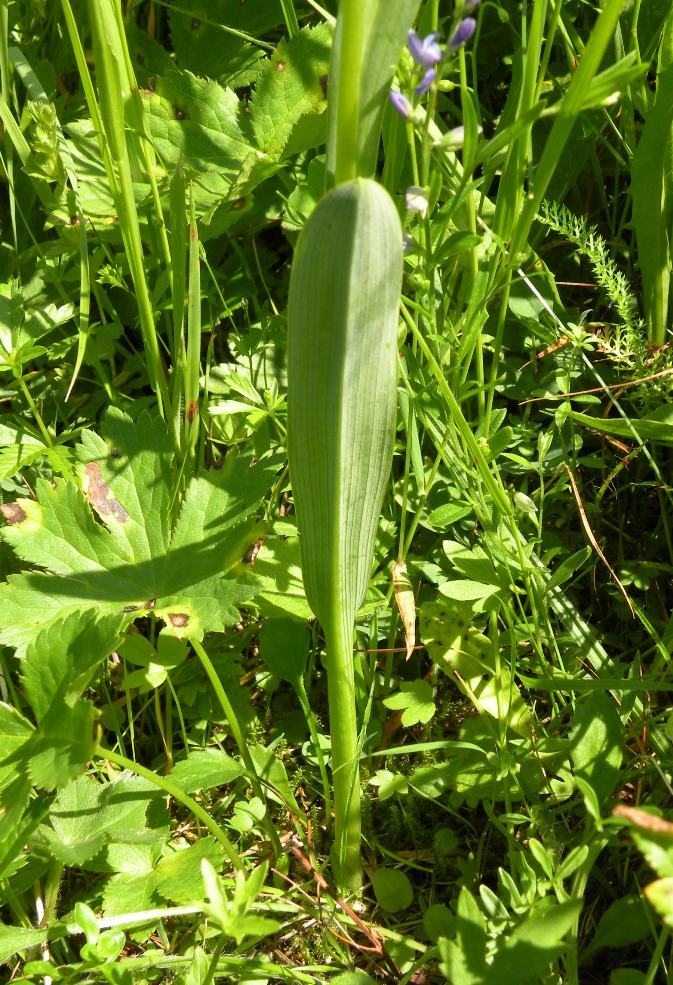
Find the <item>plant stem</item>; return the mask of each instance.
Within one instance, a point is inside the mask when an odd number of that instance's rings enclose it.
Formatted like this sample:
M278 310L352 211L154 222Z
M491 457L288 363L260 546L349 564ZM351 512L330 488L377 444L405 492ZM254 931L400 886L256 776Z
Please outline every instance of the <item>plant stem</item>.
M366 3L362 0L342 0L340 13L341 21L341 52L337 112L337 134L335 168L335 186L358 176L358 142L360 97L365 13Z
M156 773L125 757L99 746L96 751L97 756L133 772L165 791L191 811L210 831L223 848L234 868L240 871L244 871L244 866L235 848L223 830L212 818L207 811L167 777L161 776Z
M353 648L352 644L353 623L347 616L330 627L325 627L329 714L332 745L332 766L335 824L334 855L332 861L339 889L356 890L362 886L360 794L357 720L356 716Z
M191 644L204 668L229 724L243 762L249 774L249 778L255 795L264 803L266 802L260 781L246 741L236 715L213 664L202 645L196 640L190 640ZM283 851L278 834L267 810L264 820L264 825L277 858L283 856Z

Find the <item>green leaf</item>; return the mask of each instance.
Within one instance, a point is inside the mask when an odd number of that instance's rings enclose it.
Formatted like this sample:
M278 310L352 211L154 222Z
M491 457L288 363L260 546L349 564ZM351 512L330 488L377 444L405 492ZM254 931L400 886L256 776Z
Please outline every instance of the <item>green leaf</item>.
M109 842L142 843L165 842L168 829L148 827L146 816L149 805L160 793L156 787L139 777L121 774L114 782L100 785L90 777L82 776L60 791L50 813L50 826L44 825L40 830L47 840L52 854L65 864L73 866L82 865L92 858Z
M266 619L263 623L258 635L258 639L260 655L271 672L294 686L301 680L309 654L310 637L308 625L287 619Z
M583 960L587 959L590 954L601 948L619 948L626 947L645 939L650 935L650 922L647 908L641 895L627 895L612 903L601 917L595 933L589 945L583 953Z
M23 684L38 724L55 708L57 714L76 705L81 694L88 686L101 661L112 653L118 642L120 621L115 615L97 619L93 614L84 619L78 615L72 614L64 620L52 623L37 634L34 642L28 648L22 667Z
M388 799L396 793L405 794L408 792L409 786L407 778L402 774L395 774L388 770L384 769L377 771L369 780L370 785L378 787L378 796L381 801Z
M201 837L193 845L172 851L160 860L155 871L157 891L164 897L176 903L185 903L201 897L203 884L200 868L202 858L207 859L214 868L222 865L223 849L210 837Z
M375 981L368 974L361 970L357 970L342 973L334 978L330 979L331 985L376 985Z
M4 702L0 702L0 792L9 785L21 774L23 757L21 750L35 733L34 727L18 710Z
M249 750L259 778L264 782L266 787L267 783L271 789L267 791L267 795L284 806L288 805L293 811L301 813L288 779L285 767L281 759L270 749L266 749L260 745L252 745ZM278 792L279 797L274 795L273 790Z
M300 620L303 624L313 616L305 595L301 570L299 543L297 538L268 540L261 547L255 562L254 572L260 584L260 588L256 595L256 604L264 617L275 620L285 617Z
M405 709L402 718L402 724L406 727L410 727L416 724L425 724L431 719L435 712L436 708L433 696L433 690L429 683L421 679L401 684L399 693L391 695L383 700L384 707L395 710Z
M379 905L388 912L397 913L409 907L413 901L414 893L412 885L407 875L400 870L386 867L379 867L372 876L372 885Z
M151 612L164 620L169 632L176 636L201 638L206 631L221 630L239 619L236 606L254 594L255 579L240 567L240 560L259 534L252 518L280 463L280 457L250 466L251 454L230 453L223 468L201 474L189 484L173 531L170 524L173 475L171 445L164 423L144 413L135 426L128 417L113 409L105 417L102 437L85 431L78 452L81 463L83 491L68 482L37 484L37 501L27 500L5 505L4 514L9 523L1 533L25 562L45 568L47 572L25 571L0 586L0 640L23 649L45 625L83 609L118 616L120 627Z
M539 981L539 977L548 967L551 962L561 952L563 939L577 920L583 905L581 899L538 908L503 941L483 981L483 985L528 985Z
M324 23L314 28L306 27L288 41L281 39L257 82L250 104L252 130L258 147L275 160L281 160L324 143L326 134L327 82L330 50L333 31L329 24Z
M188 758L176 764L171 773L171 780L186 793L192 793L198 790L209 789L231 783L245 772L242 766L220 749L194 750Z
M202 76L218 79L231 73L238 66L243 52L249 51L249 46L243 42L241 35L259 37L283 23L283 14L279 0L256 0L242 4L237 0L182 0L179 5L171 5L168 10L172 45L180 67Z
M623 753L623 731L619 715L613 700L606 694L600 691L594 691L585 696L578 704L573 718L570 736L571 752L575 775L585 781L595 792L599 803L611 794L618 782Z
M450 526L467 516L473 513L473 509L468 506L462 506L455 504L449 503L434 509L429 515L426 522L430 525L439 529Z
M449 908L443 904L438 903L430 905L423 915L423 925L426 935L433 941L437 941L440 937L449 938L454 936L456 928L456 918Z
M438 946L442 962L440 966L442 973L452 982L460 982L460 985L484 985L486 970L486 932L485 921L476 901L466 888L462 888L459 897L456 918L456 938L450 941L440 938Z
M282 925L276 921L257 916L249 912L254 900L262 890L268 869L268 863L264 862L249 874L248 879L240 870L236 876L233 894L229 892L209 862L205 859L201 864L201 871L210 903L201 905L204 912L220 926L226 935L233 938L238 946L246 936L265 936L277 932Z
M438 587L441 593L451 599L457 601L473 601L487 598L500 590L498 585L486 584L465 579L459 580L452 580L441 583Z
M640 418L635 418L628 420L621 418L595 418L572 410L568 416L574 421L595 431L633 439L637 437L643 441L650 440L659 442L666 445L673 443L673 407L670 403L666 403Z
M44 943L47 939L48 929L35 930L19 927L0 925L0 965L5 963L9 958L17 952Z
M645 887L645 896L667 928L673 927L673 878L669 877L659 879Z
M113 916L131 912L136 912L155 908L161 905L161 898L157 892L156 883L156 875L153 869L140 874L130 875L125 873L116 875L110 878L105 885L103 893L103 905L106 914Z
M419 616L420 638L424 645L437 643L441 646L430 646L428 651L433 661L454 680L457 685L470 699L478 710L497 718L502 714L510 728L526 738L530 735L530 712L512 676L505 659L500 660L499 679L496 675L496 665L491 641L471 625L471 604L453 604L446 602L426 602L421 607Z
M252 151L248 128L241 112L241 105L235 93L210 80L198 78L192 74L173 71L164 77L156 80L154 91L147 99L149 122L155 148L165 163L175 165L180 157L185 168L201 172L216 168L223 172L229 183L233 183L244 160Z

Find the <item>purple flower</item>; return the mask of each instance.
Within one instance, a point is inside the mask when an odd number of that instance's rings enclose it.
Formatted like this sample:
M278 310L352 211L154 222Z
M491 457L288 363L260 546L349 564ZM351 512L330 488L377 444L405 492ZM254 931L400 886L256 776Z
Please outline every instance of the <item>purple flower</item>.
M391 91L389 94L391 102L393 106L403 119L408 120L410 119L413 112L413 108L409 99L401 93L396 91Z
M413 94L417 97L421 96L428 92L436 77L436 73L435 69L429 69L425 73L422 79L416 87Z
M442 52L435 40L441 36L435 33L429 35L422 40L415 31L411 30L408 32L407 45L408 49L414 60L425 69L431 68L441 60L442 56Z
M449 42L449 46L452 50L456 50L461 47L474 35L477 26L476 19L468 17L461 21Z

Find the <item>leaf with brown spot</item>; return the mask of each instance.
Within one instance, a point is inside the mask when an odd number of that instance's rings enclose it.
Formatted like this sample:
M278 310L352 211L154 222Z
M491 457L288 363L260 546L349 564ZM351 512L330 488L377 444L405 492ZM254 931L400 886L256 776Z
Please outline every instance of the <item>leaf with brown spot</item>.
M1 504L0 509L8 524L14 524L21 523L26 520L26 512L18 503L14 502L15 503Z
M250 599L258 586L254 574L239 567L242 555L264 532L254 518L261 499L272 486L283 459L279 455L252 465L252 454L229 453L222 469L203 473L189 483L175 524L171 523L173 490L176 479L171 438L163 421L144 413L136 423L114 408L105 416L101 435L84 431L78 451L83 490L72 483L37 481L36 500L4 505L3 513L10 522L1 529L2 537L31 568L0 585L0 642L17 647L21 653L42 627L75 611L115 615L122 627L153 612L176 635L201 638L205 632L221 631L241 618L237 606Z

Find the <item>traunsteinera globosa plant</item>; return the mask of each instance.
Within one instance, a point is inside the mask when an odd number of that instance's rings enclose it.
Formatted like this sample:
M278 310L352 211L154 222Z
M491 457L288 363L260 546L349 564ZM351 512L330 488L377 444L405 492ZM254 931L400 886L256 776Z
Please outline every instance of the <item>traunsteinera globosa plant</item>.
M290 282L288 352L288 431L290 472L300 535L303 576L307 599L325 634L335 818L333 864L338 887L348 890L359 888L362 878L358 732L354 688L354 621L367 592L382 502L391 467L395 429L397 374L397 335L403 259L402 227L396 208L387 191L370 178L354 178L331 188L312 213L298 240Z

